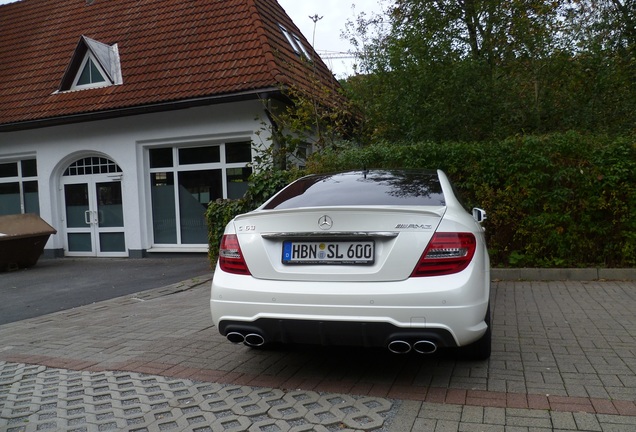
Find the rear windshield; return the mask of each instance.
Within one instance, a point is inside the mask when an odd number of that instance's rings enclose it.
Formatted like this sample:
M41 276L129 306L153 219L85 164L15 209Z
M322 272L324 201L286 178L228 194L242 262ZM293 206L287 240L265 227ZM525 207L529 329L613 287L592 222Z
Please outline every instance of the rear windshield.
M265 209L282 209L306 207L345 206L446 206L438 176L435 172L409 172L376 171L366 172L360 171L346 173L310 176L299 180L284 189L262 208Z

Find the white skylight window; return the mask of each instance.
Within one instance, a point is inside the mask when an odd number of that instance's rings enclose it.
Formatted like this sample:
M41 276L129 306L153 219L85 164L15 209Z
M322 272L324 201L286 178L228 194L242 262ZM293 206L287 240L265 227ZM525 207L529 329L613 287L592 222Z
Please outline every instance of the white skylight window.
M307 50L306 50L299 37L298 35L292 34L293 37L297 47L301 50L303 55L308 59L311 59L311 57Z
M292 48L296 54L303 56L308 60L311 60L311 57L307 50L302 43L299 36L290 32L287 28L280 24L279 23L279 27L289 43Z
M81 36L72 58L63 77L59 92L87 89L122 84L122 78L119 54L117 44L109 45L96 41L85 36Z

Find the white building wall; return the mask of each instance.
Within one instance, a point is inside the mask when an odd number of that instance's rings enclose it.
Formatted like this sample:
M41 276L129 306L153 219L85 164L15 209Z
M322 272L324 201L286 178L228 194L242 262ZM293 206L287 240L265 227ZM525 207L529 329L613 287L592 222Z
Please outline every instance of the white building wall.
M64 246L64 209L61 201L62 193L60 180L65 169L73 162L86 156L100 156L108 158L117 163L122 170L122 187L127 249L144 252L150 248L152 235L149 177L147 173L147 148L157 145L219 141L236 139L251 140L255 143L267 142L267 137L263 135L263 124L267 119L261 101L246 101L233 103L81 123L22 131L0 133L0 161L21 159L36 156L37 161L40 216L57 230L58 234L51 236L44 250L61 251Z

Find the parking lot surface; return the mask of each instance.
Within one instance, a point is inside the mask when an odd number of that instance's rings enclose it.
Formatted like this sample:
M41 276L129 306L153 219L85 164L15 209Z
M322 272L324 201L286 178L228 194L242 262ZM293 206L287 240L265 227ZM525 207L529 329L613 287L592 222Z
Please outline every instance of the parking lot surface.
M207 254L197 254L166 255L140 259L116 258L80 258L42 259L33 267L0 273L0 325L84 305L163 286L200 276L209 276L211 272L210 264Z
M461 360L449 353L430 356L391 354L387 351L299 346L262 350L229 343L213 328L209 312L209 275L142 292L0 326L0 430L15 431L58 430L95 431L115 430L142 431L403 431L636 431L636 283L619 281L493 281L493 353L489 361L475 362Z

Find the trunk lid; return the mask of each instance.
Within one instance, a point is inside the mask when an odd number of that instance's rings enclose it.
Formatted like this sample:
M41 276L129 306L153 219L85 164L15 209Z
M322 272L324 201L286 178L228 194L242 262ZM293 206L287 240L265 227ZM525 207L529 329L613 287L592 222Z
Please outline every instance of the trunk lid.
M394 281L408 278L437 228L445 211L445 207L379 207L328 207L256 211L236 217L232 223L245 260L253 277L263 279L297 281Z

